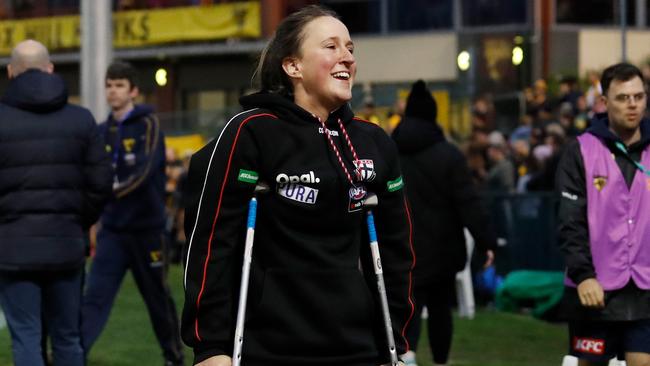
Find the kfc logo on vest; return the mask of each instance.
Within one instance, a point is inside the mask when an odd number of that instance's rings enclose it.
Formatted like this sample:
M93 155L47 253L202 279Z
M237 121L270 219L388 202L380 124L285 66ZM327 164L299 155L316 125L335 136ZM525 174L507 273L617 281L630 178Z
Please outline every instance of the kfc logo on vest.
M602 355L605 350L605 341L602 339L597 339L583 338L573 337L573 349L578 352L584 353L588 353L596 355Z

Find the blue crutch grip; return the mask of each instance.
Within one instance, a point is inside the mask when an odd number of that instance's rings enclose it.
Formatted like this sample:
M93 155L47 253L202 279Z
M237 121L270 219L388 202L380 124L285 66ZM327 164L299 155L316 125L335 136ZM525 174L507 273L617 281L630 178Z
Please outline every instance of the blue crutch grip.
M247 228L254 229L255 227L256 218L257 202L256 198L252 198L249 203L248 218L247 224Z
M370 242L378 242L377 237L374 220L374 217L371 211L368 211L367 216L367 223L369 235Z

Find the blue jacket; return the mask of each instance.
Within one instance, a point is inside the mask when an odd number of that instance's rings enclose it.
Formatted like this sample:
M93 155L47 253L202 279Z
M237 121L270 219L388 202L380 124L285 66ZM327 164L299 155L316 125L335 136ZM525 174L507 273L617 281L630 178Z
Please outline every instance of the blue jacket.
M164 138L157 118L150 107L137 105L122 122L115 121L111 115L108 120L100 125L100 130L104 140L106 150L112 159L114 169L113 190L113 197L107 206L101 219L102 225L107 228L114 230L127 230L131 231L152 230L163 230L165 221L165 155Z
M0 107L0 270L44 270L74 268L83 264L87 240L84 231L98 219L104 204L110 195L111 183L110 161L103 148L95 121L89 110L67 103L67 92L64 82L59 76L35 70L29 70L11 80Z

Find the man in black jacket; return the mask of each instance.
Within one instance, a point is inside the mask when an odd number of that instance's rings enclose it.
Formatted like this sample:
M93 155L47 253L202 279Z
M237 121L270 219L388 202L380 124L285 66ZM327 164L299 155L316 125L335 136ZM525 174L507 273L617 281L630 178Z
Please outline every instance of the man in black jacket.
M429 310L429 339L435 364L446 364L452 340L452 320L451 307L453 302L455 278L456 273L464 268L467 258L463 227L467 227L475 239L478 246L487 256L486 266L490 265L494 257L493 251L496 246L496 237L489 224L487 216L474 187L466 160L460 150L446 140L442 130L436 122L438 106L422 80L415 83L408 98L404 118L394 131L392 136L398 147L407 196L413 212L413 241L417 260L414 270L414 295L416 303L416 314L407 331L408 340L415 351L420 331L420 314L424 305Z
M11 62L8 66L9 87L0 104L0 239L0 300L12 337L14 363L18 366L39 366L44 364L41 354L41 321L45 321L52 343L54 365L82 366L85 362L80 337L80 317L83 264L87 245L87 230L98 218L111 190L111 169L94 119L88 110L67 103L67 91L63 80L54 73L47 49L37 41L27 40L18 44L12 51Z
M650 255L650 215L650 181L648 170L650 163L650 120L643 118L647 99L642 72L636 67L625 62L605 68L600 82L607 113L597 115L592 119L590 128L567 146L560 160L556 180L556 188L560 197L558 213L558 240L566 262L565 290L562 306L569 325L569 352L580 360L579 366L606 366L611 358L625 359L628 366L650 365Z

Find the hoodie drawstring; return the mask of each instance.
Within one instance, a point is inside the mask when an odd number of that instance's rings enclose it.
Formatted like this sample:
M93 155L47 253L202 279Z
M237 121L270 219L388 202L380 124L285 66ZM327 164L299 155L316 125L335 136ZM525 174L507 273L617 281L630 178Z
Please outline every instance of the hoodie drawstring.
M330 130L326 126L325 122L318 118L318 120L322 126L327 139L331 148L334 152L340 165L342 168L349 182L352 186L356 188L356 186L349 171L344 163L341 155L339 151L330 134ZM357 166L359 165L355 162L359 162L358 156L354 147L340 118L337 121L346 141L347 145L353 156L355 164L355 172L356 180L360 181L361 174Z

